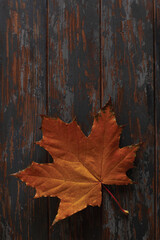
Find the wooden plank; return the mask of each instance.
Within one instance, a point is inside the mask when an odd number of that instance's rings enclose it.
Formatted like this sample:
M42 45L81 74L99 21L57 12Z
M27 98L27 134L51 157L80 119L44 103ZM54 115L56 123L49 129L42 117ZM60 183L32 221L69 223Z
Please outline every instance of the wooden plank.
M0 108L0 135L1 140L0 153L0 239L4 240L15 239L48 239L48 227L47 204L47 199L33 199L34 191L10 175L10 174L23 169L33 162L31 161L46 162L46 152L34 145L34 141L41 139L41 132L39 128L41 125L41 120L39 114L44 114L46 106L45 76L46 72L46 7L46 3L42 0L27 1L15 0L0 0L0 84L1 93L0 98L1 103Z
M103 239L153 239L154 237L154 102L153 63L153 1L147 0L141 1L127 0L113 1L102 0L102 37L101 41L102 47L102 74L104 93L103 104L107 101L109 96L112 96L113 105L117 118L118 123L122 125L126 124L122 134L120 146L123 146L141 141L145 143L137 155L136 168L128 173L137 184L126 187L111 187L109 188L120 201L123 207L129 210L130 213L128 217L123 215L116 206L108 194L104 193L103 230Z
M154 80L155 88L155 182L156 180L155 189L156 196L155 203L156 207L155 208L155 220L156 228L155 226L156 234L155 238L156 240L160 239L160 227L159 229L160 221L160 165L159 159L160 153L160 113L159 109L160 103L160 83L159 79L160 73L160 58L159 54L160 50L160 37L159 33L160 29L160 2L159 0L155 0L154 3L154 21L155 19L154 26L154 50L155 66L154 64L155 70Z
M98 1L86 0L74 0L70 1L66 0L49 0L49 91L48 96L49 116L59 117L68 123L76 116L77 121L86 135L89 133L92 125L92 113L98 111L100 104L100 93L99 58L99 5ZM81 240L90 239L101 239L101 209L99 208L88 207L88 208L56 224L54 230L51 234L51 239L71 239L77 239ZM51 199L50 208L50 224L51 224L55 216L58 206L58 200Z

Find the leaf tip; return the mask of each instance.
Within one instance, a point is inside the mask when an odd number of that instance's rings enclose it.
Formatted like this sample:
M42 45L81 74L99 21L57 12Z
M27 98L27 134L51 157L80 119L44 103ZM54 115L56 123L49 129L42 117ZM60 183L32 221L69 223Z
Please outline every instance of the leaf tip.
M55 217L54 222L53 220L51 227L50 225L50 230L52 230L53 232L54 228L54 226L57 222Z
M13 176L17 178L20 178L20 175L23 170L22 171L18 171L18 172L10 174L10 176Z
M107 103L100 109L103 111L105 111L109 105L110 108L112 108L112 101L110 96L109 99Z
M40 198L39 197L37 193L34 195L34 199Z
M36 141L35 144L41 146L41 144L42 138L40 141Z
M17 173L14 173L10 174L10 176L12 176L17 177Z

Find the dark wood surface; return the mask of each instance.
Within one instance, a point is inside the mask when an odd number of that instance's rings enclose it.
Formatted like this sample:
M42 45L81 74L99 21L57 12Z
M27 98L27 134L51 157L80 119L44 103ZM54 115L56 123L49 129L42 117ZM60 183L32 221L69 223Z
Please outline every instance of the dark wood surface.
M49 5L48 17L49 23L49 44L48 67L49 71L48 88L48 111L49 116L57 116L69 123L75 116L85 134L89 134L92 124L92 113L100 109L100 91L99 54L100 50L99 39L99 6L97 1L88 0L86 1L75 1L70 2L66 0L59 1L59 0L54 1L50 0ZM51 239L96 239L101 239L102 228L101 221L101 209L97 208L89 208L61 222L55 226L55 230L49 234L51 234ZM50 224L52 223L57 207L55 200L51 199L50 206Z
M43 0L28 1L10 0L1 0L0 4L0 85L1 93L0 97L1 101L0 118L0 142L1 140L0 150L0 239L34 239L48 239L48 222L47 199L41 199L33 200L34 190L25 186L25 184L21 183L14 178L10 174L27 167L33 161L42 162L46 162L46 153L33 143L42 136L39 128L41 125L41 120L39 114L46 112L46 86L45 82L46 72L46 13L45 9L46 5Z
M160 1L142 0L137 1L131 0L42 0L27 1L21 0L0 0L0 87L1 91L0 100L0 200L0 239L5 240L15 239L64 240L99 240L103 239L118 240L150 240L160 238L159 224L160 220L160 210L159 206L160 194L159 182L160 178L159 161L160 148L159 129L159 93L160 89L159 82L159 48L160 44L159 35L159 27ZM56 224L53 231L49 229L58 209L59 200L55 198L49 198L33 199L34 190L9 175L25 168L33 161L42 162L52 161L46 152L33 143L41 138L41 121L40 114L47 114L53 117L59 117L69 123L75 116L86 136L91 131L93 116L108 100L111 96L118 123L125 126L121 138L120 147L141 141L143 145L137 155L135 163L136 167L127 173L137 183L126 187L109 186L110 191L118 198L124 208L129 209L129 216L124 216L107 193L103 192L102 207L89 207L78 213Z
M120 145L123 146L141 141L144 143L137 155L136 164L136 169L129 172L129 176L131 176L137 184L126 187L115 187L114 191L124 205L129 210L130 214L128 217L124 216L117 211L113 202L107 194L105 194L104 205L104 224L105 228L104 235L104 240L110 235L109 239L154 239L154 82L153 75L154 71L153 48L153 6L152 1L112 1L102 0L102 69L104 104L110 94L111 95L116 113L118 123L126 125L123 131Z
M159 109L160 103L160 82L159 78L160 74L160 53L159 55L160 47L160 1L156 0L154 6L154 16L155 20L154 27L154 36L153 34L154 41L154 45L153 43L154 49L154 60L155 58L154 65L154 78L155 100L154 104L155 110L155 156L156 154L155 163L155 172L154 170L155 176L155 223L157 238L158 240L160 237L160 227L159 229L160 221L160 165L159 159L160 157L160 113Z

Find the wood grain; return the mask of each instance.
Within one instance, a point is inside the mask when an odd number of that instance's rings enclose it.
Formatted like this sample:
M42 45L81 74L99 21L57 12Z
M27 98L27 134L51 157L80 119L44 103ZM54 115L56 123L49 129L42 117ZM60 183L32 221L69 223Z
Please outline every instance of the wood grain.
M75 116L85 134L89 133L92 125L93 113L99 110L100 104L100 89L99 58L100 54L99 37L99 5L98 1L86 0L74 0L70 1L64 0L56 0L52 1L50 0L49 3L49 83L48 101L49 113L50 116L57 116L69 123ZM97 240L101 238L101 209L90 207L83 211L67 219L56 224L50 239L80 239L78 240L93 239ZM59 203L53 200L50 205L50 225L53 220Z
M155 97L154 102L155 106L155 173L154 171L155 177L155 206L156 204L155 211L155 220L154 218L155 224L155 228L156 232L155 239L158 240L160 237L160 227L159 229L160 221L160 165L160 161L159 163L160 156L160 113L159 109L160 103L160 83L159 79L160 73L160 54L159 56L160 48L160 2L159 0L155 0L154 3L154 36L153 34L154 40L154 44L153 42L154 50L154 56L155 60L154 65L155 70L154 79Z
M33 240L38 239L75 240L98 240L103 239L130 240L153 239L158 240L160 236L160 169L159 164L160 146L160 125L159 121L160 89L159 73L160 63L159 51L160 45L160 20L160 0L94 0L33 0L0 0L0 115L0 240L23 239ZM42 137L39 128L41 124L40 114L48 114L53 117L59 117L69 123L75 116L85 135L89 134L92 125L93 115L100 109L100 102L104 105L111 96L118 123L125 126L121 139L120 146L123 146L141 141L143 146L137 155L135 163L136 168L127 173L137 184L125 187L109 186L109 190L118 198L124 208L128 209L130 213L128 217L123 215L107 193L103 191L103 200L101 208L88 207L82 211L56 224L53 231L48 230L58 210L59 199L33 199L34 191L9 175L26 167L33 161L42 162L51 161L44 150L33 144Z
M46 162L46 153L33 143L41 138L41 134L39 128L41 125L41 120L39 114L45 113L46 103L46 92L45 87L46 65L45 61L46 53L46 26L45 1L41 0L30 1L8 0L1 0L0 4L0 87L1 91L0 98L1 103L0 108L0 133L1 137L0 154L0 239L4 240L17 239L48 239L48 227L47 204L47 199L33 200L34 190L28 188L13 177L9 175L28 166L33 161Z
M113 1L102 0L102 37L101 41L102 47L102 72L104 99L105 104L107 97L111 95L119 124L126 124L121 139L121 146L139 142L140 141L144 142L143 146L140 150L135 164L136 168L128 173L137 184L127 187L111 187L110 189L120 200L123 206L129 210L130 214L128 217L122 215L108 195L104 193L103 239L154 239L154 130L154 106L153 55L153 1L137 1L127 0L121 1L111 0Z

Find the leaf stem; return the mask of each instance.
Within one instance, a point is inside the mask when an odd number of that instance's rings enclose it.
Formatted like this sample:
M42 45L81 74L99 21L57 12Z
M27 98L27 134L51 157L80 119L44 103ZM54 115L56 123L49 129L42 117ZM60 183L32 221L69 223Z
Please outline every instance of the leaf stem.
M105 189L107 191L117 204L122 212L126 215L130 214L129 213L129 211L122 208L119 202L118 201L109 190L103 183L102 185Z

